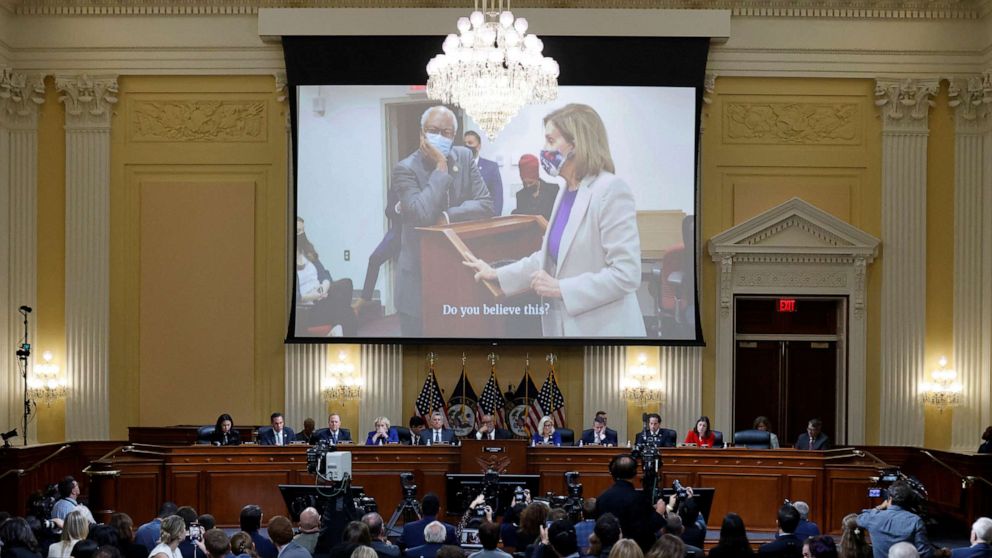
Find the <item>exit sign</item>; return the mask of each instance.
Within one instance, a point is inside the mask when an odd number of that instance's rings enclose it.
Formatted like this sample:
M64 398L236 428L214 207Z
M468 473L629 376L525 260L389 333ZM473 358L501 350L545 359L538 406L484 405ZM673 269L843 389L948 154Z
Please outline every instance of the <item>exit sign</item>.
M796 312L796 299L778 299L777 312Z

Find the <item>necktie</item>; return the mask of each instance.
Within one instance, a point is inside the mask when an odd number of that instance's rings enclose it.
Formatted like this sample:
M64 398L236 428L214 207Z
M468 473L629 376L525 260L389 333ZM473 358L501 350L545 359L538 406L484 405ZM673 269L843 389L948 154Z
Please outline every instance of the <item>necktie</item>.
M281 432L277 432L275 436L276 440L275 441L277 446L281 446L282 444L282 436Z
M337 434L336 432L332 432L332 441L336 446L337 440Z
M809 437L809 449L812 450L813 448L813 438L811 437Z
M436 443L440 442L440 432L436 430L434 432L434 442Z

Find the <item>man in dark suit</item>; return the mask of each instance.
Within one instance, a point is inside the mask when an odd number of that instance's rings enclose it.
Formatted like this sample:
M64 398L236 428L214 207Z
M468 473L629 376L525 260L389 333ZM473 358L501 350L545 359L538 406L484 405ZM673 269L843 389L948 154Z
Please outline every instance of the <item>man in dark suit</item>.
M822 432L822 421L817 418L813 418L808 422L807 431L799 436L794 446L795 449L806 450L825 450L830 449L830 442L828 436Z
M606 513L612 513L619 521L624 538L633 538L644 551L649 550L655 541L655 533L666 523L662 514L665 510L666 503L662 498L657 502L651 502L649 494L636 490L632 482L637 472L637 463L630 455L622 454L612 458L609 469L615 483L596 499L596 515L601 516Z
M389 542L384 529L383 518L376 512L366 513L360 520L367 525L369 529L369 533L372 540L372 548L376 551L378 558L399 558L401 552L399 547Z
M310 552L304 547L293 541L294 535L292 525L289 519L283 516L275 516L270 519L267 529L270 537L277 548L279 558L311 558Z
M655 412L648 415L648 430L637 434L634 442L638 445L642 444L647 440L651 440L657 445L665 447L675 447L677 438L674 430L661 428L661 416Z
M434 411L431 416L430 421L430 428L423 431L420 437L420 445L429 445L443 442L450 444L455 443L455 434L453 430L444 427L444 416L441 411Z
M473 159L478 167L483 180L486 185L492 199L494 216L501 216L503 207L503 187L498 163L494 161L482 158L480 157L482 139L480 135L474 131L470 130L465 132L463 138L465 145L473 152Z
M271 430L265 430L260 433L258 443L261 445L270 445L283 446L288 444L295 439L295 432L290 428L284 426L284 418L283 413L275 412L270 417Z
M420 504L423 515L420 520L405 524L398 543L401 548L406 549L423 545L427 542L425 538L425 528L430 524L437 521L436 517L440 509L440 502L438 496L433 493L427 493ZM446 532L437 543L444 544L457 544L455 526L438 522L444 528Z
M421 119L421 148L393 166L390 183L399 200L399 214L402 224L401 247L398 261L399 269L395 298L403 336L421 336L423 331L422 310L422 286L420 241L421 232L416 228L488 218L493 216L492 200L477 166L472 163L472 153L468 148L451 146L457 130L457 119L450 109L440 105L427 109Z
M759 555L774 558L801 558L803 554L803 541L793 533L800 522L800 513L790 504L784 504L779 508L777 520L779 530L776 539L759 547Z
M295 440L305 442L312 445L316 442L316 436L315 423L314 419L309 417L304 420L303 430L296 434Z
M584 430L580 439L583 445L597 444L602 445L615 446L619 445L615 431L611 437L609 430L606 426L606 420L598 416L594 419L593 428Z
M420 415L415 415L410 417L408 424L409 426L409 439L401 435L400 438L400 443L408 445L420 445L420 441L426 426L425 420Z
M248 534L251 538L255 547L256 551L261 558L277 558L278 554L278 550L270 539L261 534L260 530L262 519L262 510L258 505L250 504L243 507L240 513L239 522L240 529Z
M980 517L973 523L970 537L971 547L955 549L952 551L951 558L992 558L992 529L992 519L985 517Z
M452 527L435 520L428 523L423 530L423 538L426 543L405 549L404 556L407 558L436 558L438 552L445 542L446 538L447 528Z
M480 416L481 424L478 430L469 434L469 438L480 440L498 440L511 439L515 436L508 430L495 427L493 416L484 414Z
M315 436L317 440L326 440L335 445L341 442L352 442L350 431L339 426L341 425L340 416L336 413L331 413L328 418L328 425L327 429L322 429L316 432Z

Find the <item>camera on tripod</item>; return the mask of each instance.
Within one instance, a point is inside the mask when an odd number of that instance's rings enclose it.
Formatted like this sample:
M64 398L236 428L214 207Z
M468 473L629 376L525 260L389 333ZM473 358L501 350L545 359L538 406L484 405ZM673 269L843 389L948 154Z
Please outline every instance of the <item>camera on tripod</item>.
M583 519L584 505L583 490L583 486L579 481L581 473L574 471L564 473L567 491L567 495L557 495L553 492L549 492L542 498L536 499L546 501L551 508L561 508L567 512L569 521L576 523Z
M416 500L416 495L418 487L415 483L415 478L413 472L405 472L400 474L400 478L402 494L404 500Z

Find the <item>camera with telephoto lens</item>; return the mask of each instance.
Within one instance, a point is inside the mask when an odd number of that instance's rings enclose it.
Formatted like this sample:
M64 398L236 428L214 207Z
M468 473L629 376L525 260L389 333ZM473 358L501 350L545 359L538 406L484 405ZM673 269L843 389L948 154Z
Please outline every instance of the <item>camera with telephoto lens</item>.
M481 518L485 517L487 507L495 512L498 506L499 476L499 472L493 469L488 469L485 473L482 480L481 491L485 501L483 505L480 505L475 508L475 516Z
M375 499L362 491L359 495L353 498L355 509L361 513L362 515L379 511L378 510L377 503Z
M536 499L546 501L551 508L561 508L567 512L568 518L573 524L582 521L583 517L584 507L583 490L582 485L579 481L580 475L578 471L565 472L564 474L568 495L558 495L550 491L546 493L545 497Z
M522 486L517 486L514 490L513 505L520 503L526 503L526 489Z
M899 467L880 468L878 476L869 477L873 484L868 490L868 498L886 500L890 498L889 489L895 482L900 481L909 488L912 498L910 503L904 503L903 508L923 518L927 515L926 507L928 495L926 488L918 479L904 474Z
M60 498L58 490L57 484L50 484L43 490L36 491L28 498L28 514L33 515L40 519L51 517L53 507Z

